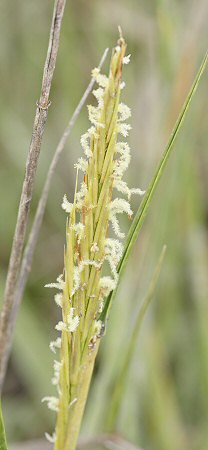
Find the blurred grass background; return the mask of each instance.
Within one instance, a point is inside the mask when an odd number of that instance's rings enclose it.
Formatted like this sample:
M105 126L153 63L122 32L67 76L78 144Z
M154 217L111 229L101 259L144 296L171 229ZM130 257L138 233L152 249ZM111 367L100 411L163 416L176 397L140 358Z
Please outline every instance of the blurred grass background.
M207 450L208 446L208 236L208 215L207 190L208 186L207 75L206 71L179 138L174 152L156 195L149 215L136 246L112 310L106 337L103 341L98 359L83 426L83 434L88 435L105 431L106 417L111 406L111 391L123 350L128 341L138 306L147 287L156 261L164 242L168 247L157 292L144 323L134 359L131 366L117 423L117 431L146 450ZM150 178L206 49L208 40L208 4L206 0L104 0L78 0L67 2L61 38L59 55L51 95L52 105L50 109L38 170L31 212L32 220L50 161L61 133L88 83L91 69L97 65L105 47L113 47L117 38L117 24L121 25L132 57L124 75L127 85L123 93L123 99L132 109L132 131L130 137L132 152L132 163L127 176L130 185L145 188ZM39 437L53 428L54 416L40 401L43 396L53 392L50 382L53 358L48 348L49 342L55 336L54 326L59 316L51 292L43 287L62 271L65 224L65 214L60 207L64 192L72 199L75 177L74 164L82 152L79 142L80 136L88 127L87 111L83 109L55 175L33 264L17 325L3 397L3 407L9 443ZM0 229L1 243L0 266L0 292L3 290L20 194L26 156L29 144L36 101L39 95L43 65L47 47L53 0L16 0L15 4L6 0L1 0L0 7L0 66L1 86L0 126L0 198L1 212ZM138 199L134 197L134 211L138 205ZM130 223L124 220L123 227L127 229Z

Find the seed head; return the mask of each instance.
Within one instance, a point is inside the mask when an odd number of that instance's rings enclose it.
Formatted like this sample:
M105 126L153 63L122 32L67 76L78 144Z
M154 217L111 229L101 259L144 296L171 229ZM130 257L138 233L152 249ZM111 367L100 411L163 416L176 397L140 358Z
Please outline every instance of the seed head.
M84 366L83 359L86 354L92 354L97 346L98 340L102 337L104 328L99 316L105 304L106 298L116 287L118 280L117 268L123 252L123 244L119 241L126 236L120 229L118 215L125 213L131 219L133 212L130 204L131 194L137 194L141 195L145 192L140 189L129 188L123 176L130 163L130 147L124 140L118 141L119 133L124 139L128 136L131 126L127 121L131 116L131 109L120 100L121 91L125 85L122 79L123 66L130 62L130 55L125 56L126 46L120 29L120 36L117 44L112 53L110 68L108 76L101 74L100 69L96 68L92 71L92 76L99 86L93 91L96 103L87 107L89 120L91 124L87 132L82 135L80 142L85 155L80 157L74 167L84 175L80 188L77 177L74 198L70 204L65 194L63 198L62 207L68 215L66 227L66 244L64 258L64 276L58 277L57 282L46 286L56 288L62 291L55 296L55 300L62 310L62 318L55 327L62 335L49 345L52 351L60 350L60 362L54 361L54 374L52 382L58 388L59 400L55 397L45 397L49 407L58 411L56 433L57 439L62 449L64 440L63 430L68 422L71 407L74 403L79 401L79 390L76 385ZM115 190L123 196L117 198L114 194ZM115 233L111 236L110 222ZM111 274L103 275L104 269Z

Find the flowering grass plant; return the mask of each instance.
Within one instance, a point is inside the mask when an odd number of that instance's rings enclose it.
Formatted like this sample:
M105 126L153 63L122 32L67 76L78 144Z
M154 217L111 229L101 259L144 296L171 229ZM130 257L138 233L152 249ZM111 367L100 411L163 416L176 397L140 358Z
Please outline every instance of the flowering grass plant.
M129 107L119 101L124 84L121 80L124 65L129 63L130 55L125 56L126 46L124 39L121 35L113 51L110 65L109 76L102 75L97 68L93 70L92 75L99 86L93 93L97 101L97 106L88 105L88 112L91 125L87 132L81 138L81 143L85 156L80 158L75 166L77 170L77 176L74 200L71 204L65 195L63 199L62 207L68 214L66 229L66 244L63 275L59 276L56 283L49 284L48 287L56 288L60 291L55 296L55 300L62 310L62 319L56 326L56 330L62 334L49 346L54 353L60 348L60 361L54 360L54 376L52 381L57 387L58 397L45 397L43 400L48 402L49 408L57 411L57 419L56 430L52 439L55 443L55 449L75 449L80 425L92 372L104 325L100 318L106 298L116 286L118 281L117 267L123 252L123 247L121 240L126 236L120 229L118 218L119 214L125 213L131 218L133 213L129 202L132 194L144 194L143 190L130 188L122 178L130 162L130 147L122 138L126 138L131 127L126 121L132 115ZM83 173L80 191L78 191L79 176L79 172ZM103 272L108 264L111 273L104 276ZM110 237L109 227L112 223L112 237Z
M52 437L46 433L47 438L54 443L54 450L75 450L94 365L101 338L104 333L105 323L112 297L115 293L119 278L142 224L153 194L171 151L173 144L184 118L190 102L206 63L205 59L180 115L165 152L132 225L124 248L121 241L125 236L120 227L118 215L125 213L131 218L133 214L130 203L131 195L136 194L142 195L146 192L138 188L129 188L123 177L130 161L130 146L122 139L127 137L131 126L126 122L131 116L130 109L120 101L121 92L125 85L121 78L124 65L129 63L130 55L125 56L126 45L121 33L118 42L112 53L109 76L102 75L98 69L93 70L92 75L99 86L93 93L97 101L97 106L88 105L88 112L91 125L87 132L81 138L81 144L85 156L80 158L75 166L77 171L74 199L70 204L65 194L62 207L68 215L66 227L66 245L64 257L64 270L55 283L46 286L60 290L55 296L55 301L62 311L62 319L56 326L56 330L61 333L50 345L52 351L59 354L59 359L54 360L54 374L52 382L57 388L57 397L45 397L48 407L57 412L56 428ZM83 173L80 190L78 190L80 173ZM108 227L112 224L112 230Z

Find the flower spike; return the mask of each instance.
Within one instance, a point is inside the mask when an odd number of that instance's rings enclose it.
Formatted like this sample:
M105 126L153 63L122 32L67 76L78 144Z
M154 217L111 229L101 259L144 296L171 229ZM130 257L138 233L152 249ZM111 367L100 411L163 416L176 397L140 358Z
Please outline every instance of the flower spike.
M131 55L125 56L126 44L119 27L119 40L112 53L109 72L108 76L101 74L99 69L95 68L92 72L92 76L99 86L93 92L97 104L88 106L88 116L91 124L87 132L81 136L81 146L84 152L84 158L80 157L75 167L83 173L83 180L79 189L77 179L74 200L71 204L65 194L62 203L62 207L68 215L66 230L66 244L64 258L64 276L59 277L56 282L46 286L57 288L60 292L55 296L55 300L62 311L62 318L55 327L60 334L56 340L49 345L52 351L60 354L60 361L54 360L54 375L51 381L57 389L58 397L46 397L42 400L47 402L49 407L57 412L57 420L55 433L52 439L56 439L54 450L76 449L76 437L74 431L74 420L83 410L87 394L83 394L83 389L88 389L87 382L90 378L95 358L103 332L103 325L99 318L105 304L106 298L111 291L115 289L118 281L117 267L122 256L123 246L120 241L125 235L121 232L118 216L125 212L130 219L133 214L130 203L131 195L136 194L142 195L145 191L128 187L127 182L123 180L123 176L130 163L130 146L124 141L118 141L119 134L126 138L132 126L126 122L131 116L131 109L120 100L121 92L124 85L122 78L122 72L125 64L129 63ZM118 197L114 195L115 190L127 198ZM116 237L110 235L111 231L110 222ZM110 273L103 276L104 268Z

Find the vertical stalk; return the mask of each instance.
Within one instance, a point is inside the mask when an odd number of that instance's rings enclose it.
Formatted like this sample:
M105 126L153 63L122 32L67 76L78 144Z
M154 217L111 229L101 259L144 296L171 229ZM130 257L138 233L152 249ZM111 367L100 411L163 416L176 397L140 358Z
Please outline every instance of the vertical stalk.
M55 434L48 439L53 439L55 443L54 450L75 450L95 361L102 334L102 323L99 319L105 299L111 290L115 288L118 276L117 271L117 265L122 254L122 243L117 239L109 238L109 222L112 221L114 230L118 237L122 236L116 215L125 212L131 217L132 211L128 201L121 198L112 199L113 187L130 197L131 191L122 179L123 174L129 163L129 147L125 142L117 142L119 133L126 137L130 128L129 124L124 123L130 116L130 110L127 106L120 102L122 69L124 64L129 62L129 57L125 57L126 44L121 34L117 44L113 50L110 65L109 76L101 75L99 69L94 69L92 74L99 86L93 93L97 100L99 106L88 105L89 118L92 125L84 136L80 138L86 159L80 158L75 166L85 174L80 189L77 193L77 182L73 203L69 203L65 195L62 206L70 216L67 222L63 277L58 277L58 283L53 283L47 286L59 288L61 292L58 296L58 303L62 308L62 320L56 325L56 329L61 332L61 337L51 344L52 351L56 347L60 348L60 362L55 361L54 366L55 372L53 380L57 384L58 398L52 397L46 397L49 407L57 411L57 417ZM104 276L102 272L105 261L109 264L110 275ZM134 193L138 190L133 189Z
M50 104L49 98L52 80L56 62L59 44L60 33L66 0L55 0L47 54L43 74L42 84L39 102L37 104L30 146L26 163L26 167L15 230L11 252L6 282L2 310L0 320L0 392L1 392L4 380L11 344L11 338L14 324L13 317L15 306L15 294L21 263L23 249L29 213L30 204L32 199L33 189L35 177L42 140Z
M65 444L63 450L76 450L77 440L78 440L79 432L84 411L88 394L90 384L92 376L95 360L98 351L99 345L99 341L97 340L96 347L93 351L88 353L82 364L79 375L77 383L77 387L78 397L76 402L69 410L69 414L67 431Z

